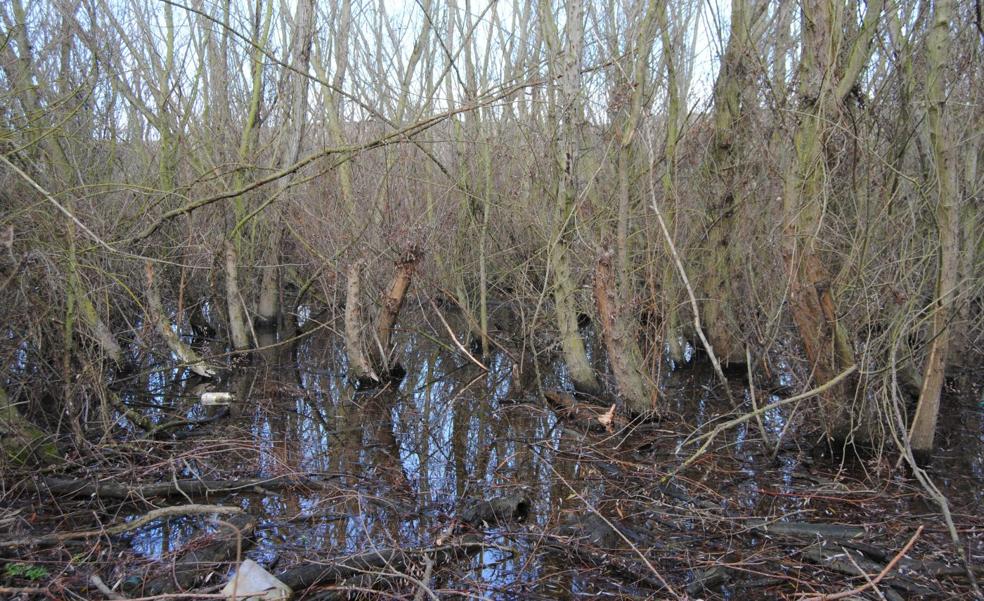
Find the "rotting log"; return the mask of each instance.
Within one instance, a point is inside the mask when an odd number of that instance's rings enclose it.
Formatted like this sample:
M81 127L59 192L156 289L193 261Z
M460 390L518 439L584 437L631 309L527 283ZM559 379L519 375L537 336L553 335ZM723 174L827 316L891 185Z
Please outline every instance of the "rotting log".
M621 304L615 289L615 279L611 264L611 259L613 254L610 250L602 253L597 261L594 280L594 294L603 338L619 395L624 400L629 413L636 415L647 415L653 412L656 387L649 385L645 374L643 356L634 334L638 328L629 323L629 316Z
M191 371L205 378L212 378L215 374L215 370L211 367L189 346L182 341L175 331L172 324L165 314L161 298L154 281L154 270L152 261L147 261L145 265L147 307L148 315L169 348Z
M190 541L185 547L190 550L165 570L165 574L154 578L144 583L141 591L144 596L155 596L177 591L185 591L197 585L220 564L240 559L245 551L252 543L252 535L257 523L257 518L247 513L232 516L219 526L219 531L208 537L213 540L201 547L202 539ZM229 526L235 529L231 532Z

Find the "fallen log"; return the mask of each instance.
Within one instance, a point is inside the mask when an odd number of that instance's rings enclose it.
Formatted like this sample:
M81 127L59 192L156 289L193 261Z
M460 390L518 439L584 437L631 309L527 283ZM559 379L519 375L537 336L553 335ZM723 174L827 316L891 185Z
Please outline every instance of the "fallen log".
M754 530L770 535L790 536L796 538L810 540L821 538L829 540L848 540L861 537L867 532L861 527L847 525L823 523L791 522L773 522L757 521L750 524Z
M138 500L157 497L167 497L181 495L200 497L238 492L253 492L264 493L272 490L296 487L323 488L326 484L314 480L293 478L286 476L274 478L233 480L213 480L187 479L148 484L127 484L118 482L56 477L52 476L24 482L28 486L32 486L40 493L49 493L56 496L71 497L96 497L105 499L128 500Z

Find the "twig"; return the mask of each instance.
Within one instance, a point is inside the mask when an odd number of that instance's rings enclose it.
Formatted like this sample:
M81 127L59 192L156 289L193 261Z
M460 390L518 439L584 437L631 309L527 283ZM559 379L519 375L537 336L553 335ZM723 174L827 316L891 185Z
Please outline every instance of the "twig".
M89 579L89 583L93 586L106 597L112 601L122 601L128 598L115 592L108 587L98 574L92 574Z
M768 435L758 410L755 388L753 377L751 360L748 345L746 344L745 349L746 367L749 386L749 392L752 408L755 413L757 425L763 440L763 444L769 445Z
M461 351L474 363L484 371L488 372L488 368L480 361L472 355L462 343L458 340L453 331L445 319L432 299L429 299L431 305L442 323L445 327L457 348Z

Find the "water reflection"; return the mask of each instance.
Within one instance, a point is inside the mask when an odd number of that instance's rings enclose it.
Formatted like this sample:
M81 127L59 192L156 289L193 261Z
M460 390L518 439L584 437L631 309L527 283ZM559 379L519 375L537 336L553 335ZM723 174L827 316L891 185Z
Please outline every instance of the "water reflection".
M643 523L672 528L673 537L702 533L702 521L680 511L666 515L665 509L684 502L661 497L654 483L693 448L672 456L691 431L701 432L734 415L709 368L697 365L672 372L661 384L669 412L663 424L638 424L625 436L588 434L561 422L539 402L524 403L531 393L517 388L514 359L502 352L486 358L488 373L428 337L404 332L397 352L408 375L398 386L358 393L346 380L344 347L327 332L311 336L296 345L280 343L273 333L264 333L252 364L234 369L218 385L236 394L231 418L209 431L208 438L226 442L231 450L198 457L202 470L191 470L192 460L180 469L251 477L273 477L297 473L326 484L316 492L292 490L235 495L224 499L260 516L257 545L249 554L263 563L277 559L282 565L391 546L406 548L432 544L446 530L467 499L482 499L522 488L534 503L528 524L502 526L488 537L489 546L472 560L473 570L458 573L469 581L447 584L497 597L535 596L561 598L625 591L611 579L601 578L596 567L573 563L558 532L596 514L640 528ZM757 425L751 422L726 434L682 482L688 493L736 514L781 516L819 505L805 493L816 485L802 479L798 454L782 452L771 465ZM190 417L204 415L190 381L177 371L154 372L140 383L147 414L157 421L176 412ZM130 545L145 557L159 557L180 546L207 524L199 518L152 525L134 533ZM762 415L762 427L772 444L788 426L789 414L777 408ZM564 385L567 376L558 364L537 365L548 386ZM984 461L979 451L968 458L968 473L984 481ZM747 388L733 390L745 410L752 404ZM978 432L984 430L984 414L975 413ZM758 396L760 406L778 398ZM191 437L188 445L209 445Z

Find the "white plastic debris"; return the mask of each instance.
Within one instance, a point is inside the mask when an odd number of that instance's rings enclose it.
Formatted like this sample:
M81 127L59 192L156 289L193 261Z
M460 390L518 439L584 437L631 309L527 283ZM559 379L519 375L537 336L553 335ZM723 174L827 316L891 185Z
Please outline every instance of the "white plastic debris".
M254 561L247 559L240 564L234 576L220 592L230 601L289 601L292 596L292 590L286 585L268 572Z
M201 394L200 398L201 404L206 406L223 405L228 405L234 399L234 395L229 392L206 392Z

